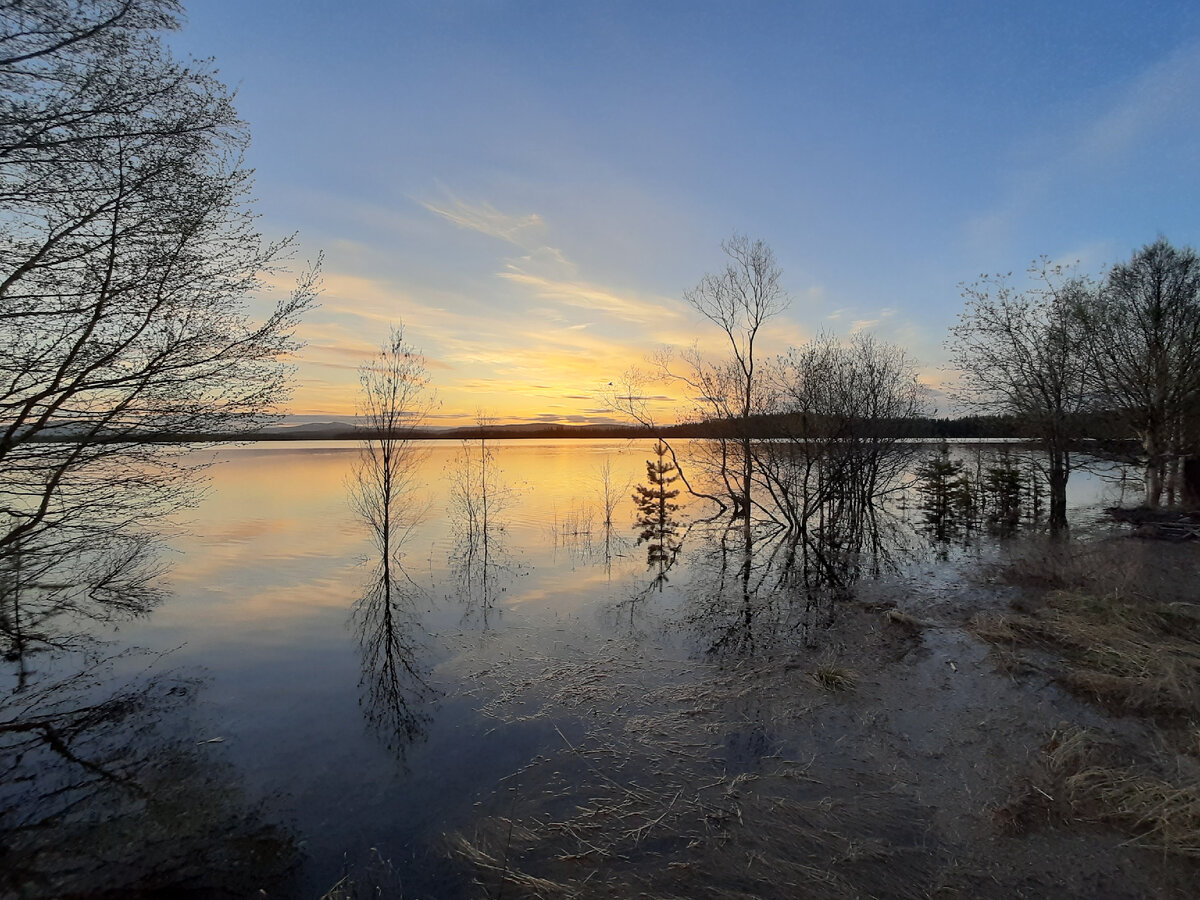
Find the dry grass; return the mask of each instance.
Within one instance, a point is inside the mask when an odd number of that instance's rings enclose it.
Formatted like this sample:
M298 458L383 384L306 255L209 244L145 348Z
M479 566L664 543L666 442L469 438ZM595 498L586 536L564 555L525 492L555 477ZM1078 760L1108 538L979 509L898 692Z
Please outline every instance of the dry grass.
M1108 541L1092 544L1053 544L1021 554L995 574L1001 580L1024 587L1026 592L1014 605L1022 612L979 614L971 622L972 631L979 637L1012 651L1023 648L1041 652L1048 659L1039 665L1069 690L1116 712L1179 719L1200 715L1200 610L1194 588L1200 568L1195 548ZM1169 558L1154 556L1156 550L1163 550Z
M1130 844L1172 855L1200 857L1200 757L1160 751L1152 762L1135 763L1115 742L1097 733L1076 726L1055 731L1043 749L1037 770L1024 787L996 813L998 821L1008 831L1019 832L1043 824L1076 821L1113 827L1131 836Z
M858 677L856 673L849 669L834 663L823 663L813 671L812 676L817 683L826 689L832 691L846 691L851 690L857 685Z
M995 815L1002 829L1020 832L1039 825L1082 822L1111 827L1131 836L1130 844L1174 855L1200 857L1200 734L1195 727L1200 711L1200 607L1195 589L1200 560L1195 547L1124 541L1103 541L1090 544L1057 543L1027 550L993 573L997 580L1022 587L1026 592L1012 605L1020 611L976 615L970 624L975 634L1000 648L1002 664L1011 671L1034 669L1054 677L1064 688L1112 712L1143 717L1144 725L1126 747L1094 731L1069 726L1056 730L1044 747L1033 776Z
M1005 583L1035 590L1069 590L1098 597L1115 596L1130 602L1142 601L1166 605L1177 603L1192 604L1195 600L1194 579L1200 550L1197 546L1116 539L1083 542L1038 540L1015 545L1007 561L994 567L989 574Z

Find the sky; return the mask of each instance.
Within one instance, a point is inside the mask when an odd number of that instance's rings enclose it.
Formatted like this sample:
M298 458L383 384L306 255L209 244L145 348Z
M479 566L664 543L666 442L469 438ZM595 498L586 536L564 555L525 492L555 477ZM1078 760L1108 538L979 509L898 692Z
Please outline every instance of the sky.
M297 233L296 264L324 252L322 305L305 318L291 413L323 419L354 412L357 372L398 321L425 358L440 401L432 424L468 422L481 413L503 421L580 423L611 420L597 392L663 345L720 351L720 334L683 303L683 293L726 262L720 245L736 232L772 246L791 302L787 312L766 326L761 351L768 357L823 331L845 336L864 329L909 350L940 414L954 413L945 340L963 306L961 286L993 273L1022 274L1041 255L1097 275L1161 235L1177 245L1200 246L1200 9L1196 2L607 2L383 2L379 0L190 0L185 26L168 40L178 54L212 58L250 127L257 207L266 235ZM690 406L679 384L657 384L658 418L669 421Z

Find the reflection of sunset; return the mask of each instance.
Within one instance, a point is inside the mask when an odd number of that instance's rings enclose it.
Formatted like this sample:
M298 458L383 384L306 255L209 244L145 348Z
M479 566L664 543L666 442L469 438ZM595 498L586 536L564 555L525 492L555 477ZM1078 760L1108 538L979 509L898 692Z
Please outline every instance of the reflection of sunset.
M341 614L370 573L371 543L347 504L347 482L359 453L354 443L300 443L263 444L214 452L219 462L212 470L212 491L188 519L188 534L173 542L183 555L172 563L170 581L181 599L159 613L154 624L165 628L196 617L233 634L247 628L282 627L282 622ZM504 535L550 559L557 551L550 530L567 516L588 508L592 513L593 542L603 546L603 526L599 516L600 466L610 460L618 487L644 477L647 442L492 441L501 480L514 499L501 516L500 541ZM427 442L412 503L429 511L415 537L400 550L400 558L421 584L444 577L454 538L446 510L447 491L460 442ZM569 609L583 586L611 580L611 572L561 571L548 565L543 572L521 578L505 591L504 604ZM630 488L621 490L614 528L617 541L632 539ZM636 572L645 566L635 552L626 562ZM540 561L523 551L521 566Z

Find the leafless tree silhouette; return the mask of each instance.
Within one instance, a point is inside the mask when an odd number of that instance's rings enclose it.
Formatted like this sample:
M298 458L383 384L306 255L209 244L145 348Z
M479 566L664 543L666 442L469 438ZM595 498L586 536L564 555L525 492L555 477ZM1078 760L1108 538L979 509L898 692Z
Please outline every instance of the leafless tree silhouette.
M1079 441L1084 414L1092 403L1091 370L1079 311L1094 291L1089 281L1043 260L1029 269L1036 286L1019 292L1001 275L962 288L968 304L951 333L952 360L964 376L958 399L966 405L1014 416L1046 452L1046 478L1049 486L1051 531L1066 528L1066 488L1072 466L1071 450Z
M80 552L93 558L108 541L117 557L128 558L137 531L191 501L196 466L183 456L186 438L213 433L246 433L285 397L294 326L314 300L315 272L302 275L294 291L257 322L248 316L248 301L279 268L290 242L263 242L247 200L252 176L240 157L249 139L229 94L207 63L179 62L163 48L157 32L175 27L179 6L172 0L46 0L0 4L0 569L12 584L20 555L25 604L40 586L65 578L28 577Z

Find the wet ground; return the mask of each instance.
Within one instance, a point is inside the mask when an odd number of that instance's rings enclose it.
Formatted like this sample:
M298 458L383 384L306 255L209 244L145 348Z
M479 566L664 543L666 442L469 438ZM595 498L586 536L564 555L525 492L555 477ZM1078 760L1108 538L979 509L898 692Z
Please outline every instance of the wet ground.
M999 811L1023 786L1053 732L1075 725L1126 738L1144 728L1137 720L1114 719L1042 678L1014 675L967 627L969 616L992 605L1006 607L1013 590L985 582L976 559L963 559L874 584L836 609L815 652L781 649L754 657L665 667L647 664L637 649L613 641L599 653L579 645L550 658L525 659L516 689L503 690L488 710L508 727L553 720L560 745L530 761L481 807L480 820L462 832L457 854L475 863L484 892L496 896L504 888L535 896L1050 896L1097 897L1193 896L1197 867L1176 857L1131 847L1128 834L1058 823L1023 834L1007 834ZM830 685L821 673L840 672L849 683ZM888 616L897 609L920 621Z

